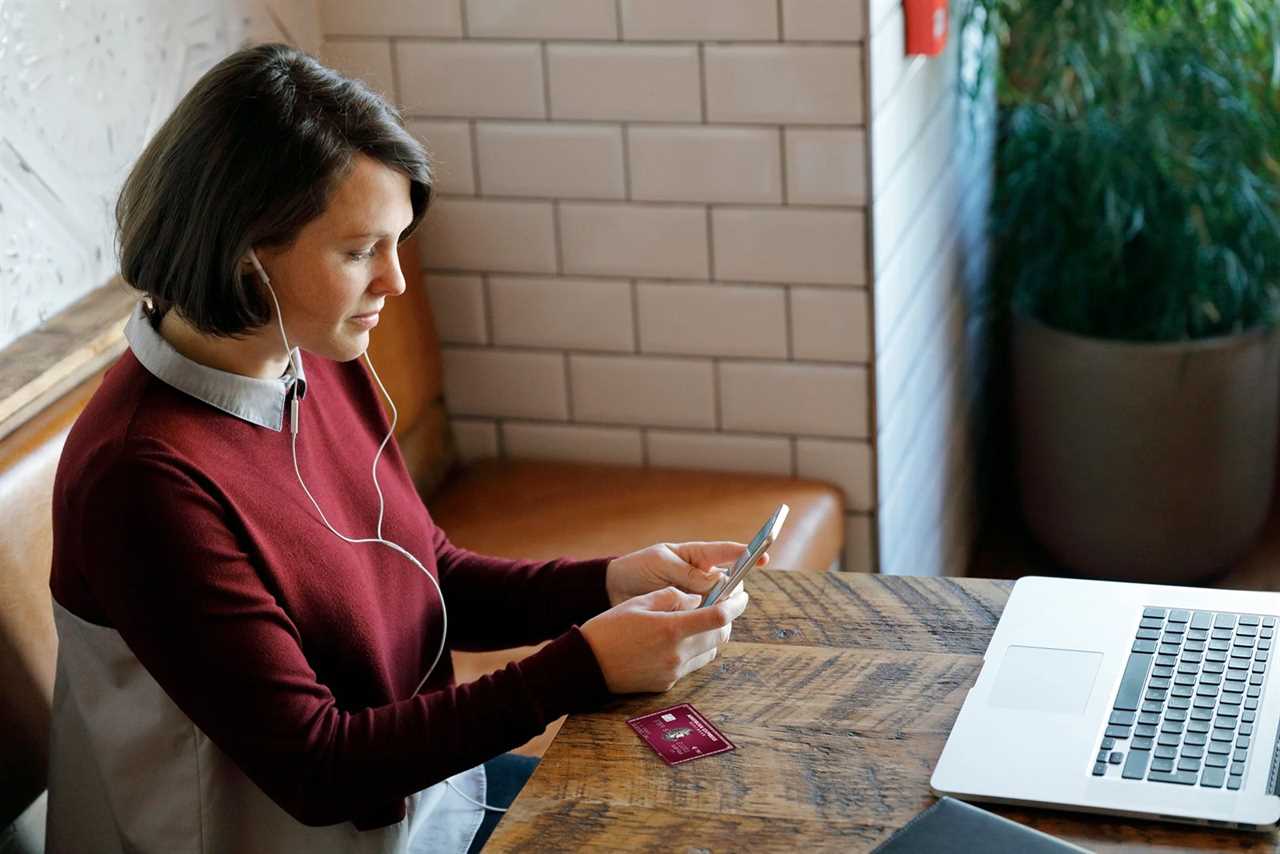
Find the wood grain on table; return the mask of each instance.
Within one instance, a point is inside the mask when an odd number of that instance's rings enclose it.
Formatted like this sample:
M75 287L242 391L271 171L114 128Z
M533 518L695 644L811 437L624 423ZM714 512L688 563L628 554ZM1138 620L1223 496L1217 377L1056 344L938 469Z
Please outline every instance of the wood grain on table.
M735 624L732 641L713 664L679 682L669 693L620 699L598 713L569 717L485 851L867 851L934 802L928 780L966 695L980 671L983 655L1013 584L1005 581L769 571L756 572L750 581L751 605ZM1146 820L983 805L1012 819L1096 851L1276 851L1280 835L1210 829ZM691 703L736 745L737 750L674 767L665 766L625 723L626 719L684 702ZM981 840L975 840L962 850L982 851Z

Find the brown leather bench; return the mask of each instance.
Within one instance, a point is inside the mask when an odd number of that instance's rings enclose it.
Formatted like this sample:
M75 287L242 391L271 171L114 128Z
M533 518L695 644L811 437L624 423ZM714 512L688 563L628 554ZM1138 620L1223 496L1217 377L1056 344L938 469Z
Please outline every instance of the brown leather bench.
M482 552L515 557L588 556L622 553L657 542L702 539L747 539L778 502L789 502L793 512L771 555L775 567L821 571L837 563L843 547L843 497L835 487L822 483L769 476L508 460L483 461L464 467L452 465L443 403L439 345L422 281L414 274L405 296L388 304L372 344L372 356L399 410L397 439L437 521L457 544ZM0 854L5 854L6 840L13 851L39 850L39 838L16 838L10 824L44 790L56 641L47 586L51 551L50 500L57 461L68 430L101 379L100 374L71 390L0 442L0 515L5 529L0 544ZM495 656L455 656L460 674L476 675L519 652ZM418 268L416 247L411 240L401 248L406 274Z

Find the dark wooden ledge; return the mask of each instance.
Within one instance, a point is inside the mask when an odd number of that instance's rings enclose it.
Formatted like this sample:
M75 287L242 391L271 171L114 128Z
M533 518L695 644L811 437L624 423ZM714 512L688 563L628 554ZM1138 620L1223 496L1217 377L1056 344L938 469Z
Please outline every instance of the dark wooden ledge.
M138 295L117 278L69 306L38 328L22 336L0 351L0 438L12 432L49 405L61 395L116 358L124 350L123 327Z

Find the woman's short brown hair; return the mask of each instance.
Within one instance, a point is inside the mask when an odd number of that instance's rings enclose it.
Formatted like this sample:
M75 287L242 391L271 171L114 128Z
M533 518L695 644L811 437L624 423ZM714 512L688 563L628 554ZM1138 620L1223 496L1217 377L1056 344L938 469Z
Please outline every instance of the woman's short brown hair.
M149 142L126 180L116 205L118 251L122 278L151 298L153 320L173 306L191 325L210 335L235 336L271 321L270 302L260 284L242 270L242 260L253 245L288 246L304 225L323 213L332 190L347 173L356 154L360 152L409 177L413 220L400 237L401 241L415 229L431 200L431 173L426 151L404 128L399 112L365 85L328 68L304 52L283 44L262 44L229 55L200 78Z

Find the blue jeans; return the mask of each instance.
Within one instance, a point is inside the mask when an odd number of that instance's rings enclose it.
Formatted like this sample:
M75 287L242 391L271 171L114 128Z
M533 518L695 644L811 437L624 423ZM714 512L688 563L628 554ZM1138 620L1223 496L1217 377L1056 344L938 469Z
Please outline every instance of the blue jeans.
M484 764L487 780L485 802L491 806L506 808L513 802L539 762L537 758L510 753L506 753ZM468 850L468 854L479 852L487 841L503 814L486 810L484 819Z

